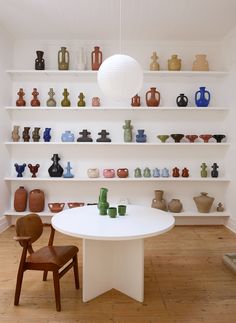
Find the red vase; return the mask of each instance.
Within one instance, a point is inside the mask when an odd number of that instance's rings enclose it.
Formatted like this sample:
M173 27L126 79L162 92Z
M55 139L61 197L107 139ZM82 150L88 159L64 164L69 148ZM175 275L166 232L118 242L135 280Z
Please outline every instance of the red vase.
M33 189L35 190L30 191L29 196L29 210L32 212L42 212L44 209L45 198L44 197L44 192L42 190L38 189Z
M100 66L102 63L102 53L97 45L96 47L95 45L94 49L91 54L91 62L92 70L98 70Z
M22 212L26 210L27 200L27 190L22 186L21 186L15 191L14 198L14 208L16 212Z
M155 87L151 87L149 91L146 92L146 102L147 106L153 107L158 106L159 106L160 100L160 94L156 89Z

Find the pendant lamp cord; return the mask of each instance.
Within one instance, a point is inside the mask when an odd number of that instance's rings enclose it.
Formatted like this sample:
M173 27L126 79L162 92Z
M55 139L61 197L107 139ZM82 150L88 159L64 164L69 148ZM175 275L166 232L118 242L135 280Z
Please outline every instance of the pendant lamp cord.
M122 0L120 0L119 3L119 47L120 47L119 49L121 55L122 49Z

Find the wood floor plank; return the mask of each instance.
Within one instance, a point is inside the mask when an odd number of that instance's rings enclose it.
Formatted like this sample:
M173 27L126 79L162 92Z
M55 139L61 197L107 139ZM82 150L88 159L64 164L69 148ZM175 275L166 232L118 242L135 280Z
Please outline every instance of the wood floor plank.
M179 226L165 234L145 240L145 281L144 302L140 303L115 290L110 291L86 303L82 303L82 290L74 289L73 273L69 272L61 279L61 293L62 311L59 313L55 311L55 306L52 276L49 275L47 283L42 281L42 274L38 272L25 272L19 307L13 304L16 275L21 252L20 246L12 240L15 233L13 226L0 235L0 323L7 323L57 323L72 323L76 322L83 323L201 323L236 323L236 277L222 262L223 253L236 252L236 235L223 226ZM79 259L80 280L82 286L82 240L56 233L55 243L59 245L68 244L75 244L80 248ZM43 236L35 247L36 249L47 243L49 228L45 227Z

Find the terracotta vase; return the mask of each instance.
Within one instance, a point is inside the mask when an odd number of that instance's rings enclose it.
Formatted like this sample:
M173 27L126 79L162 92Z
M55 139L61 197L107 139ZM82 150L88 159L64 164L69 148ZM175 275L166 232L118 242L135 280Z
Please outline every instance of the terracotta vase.
M168 210L171 212L176 213L180 213L182 210L182 206L183 208L181 201L178 199L172 199L168 204Z
M155 197L152 201L152 203L151 207L154 208L155 208L165 211L167 210L166 202L163 198L164 191L160 190L155 190Z
M22 137L24 141L25 142L29 142L30 138L30 133L29 135L30 127L24 127L24 129L22 133Z
M117 169L117 176L120 178L125 178L129 176L129 172L127 168L121 168Z
M102 53L97 45L96 47L95 45L94 49L91 54L91 62L92 70L98 70L100 66L102 63Z
M31 101L31 106L40 106L40 102L37 97L38 97L39 93L38 91L37 93L37 88L34 88L32 93L33 99Z
M44 209L45 200L44 193L42 190L38 189L33 189L35 190L30 191L29 196L29 210L32 212L42 212Z
M201 192L201 195L196 197L193 197L193 199L195 203L198 210L198 212L205 213L209 213L215 198L207 196L209 194L205 192Z
M159 106L160 100L160 92L157 91L155 87L151 87L149 91L146 92L146 102L147 106L153 107L158 106Z
M26 210L27 202L27 190L22 186L21 186L15 191L14 198L14 208L16 212L24 212Z
M193 63L192 70L195 71L209 71L209 65L207 60L206 59L206 55L204 54L198 54L197 56L196 54L196 59Z
M23 88L20 88L17 94L19 97L16 101L16 106L25 106L26 104L26 102L23 97L24 97L25 93L24 94Z
M131 102L131 106L135 107L139 107L141 104L140 96L137 94L133 97L132 96Z

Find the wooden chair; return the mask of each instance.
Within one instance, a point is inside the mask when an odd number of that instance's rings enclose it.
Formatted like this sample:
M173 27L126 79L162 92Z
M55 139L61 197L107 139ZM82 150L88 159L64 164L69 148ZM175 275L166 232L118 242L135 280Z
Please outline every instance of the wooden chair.
M18 219L16 223L16 231L17 235L14 239L19 242L23 249L19 266L16 285L14 305L18 305L20 296L23 277L24 272L27 270L36 270L43 271L43 281L46 281L48 271L52 271L53 275L56 306L57 311L61 311L60 289L60 285L59 280L67 271L73 267L74 271L74 276L76 289L79 289L79 278L77 254L79 250L76 246L53 246L53 243L55 231L51 225L51 233L49 239L48 245L34 252L32 245L41 235L43 231L43 224L40 217L36 214L29 214ZM60 271L63 266L64 268Z

